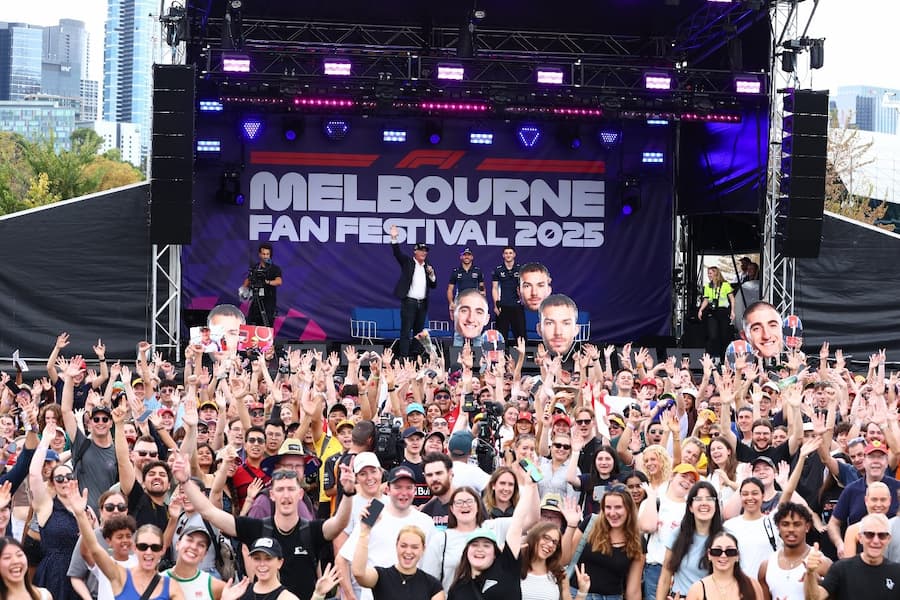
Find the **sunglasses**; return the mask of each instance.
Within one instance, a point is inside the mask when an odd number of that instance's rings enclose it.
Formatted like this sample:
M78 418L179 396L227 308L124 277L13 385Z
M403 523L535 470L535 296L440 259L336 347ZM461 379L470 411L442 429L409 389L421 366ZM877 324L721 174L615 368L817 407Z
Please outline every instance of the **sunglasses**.
M298 475L296 471L290 470L277 470L272 475L272 480L275 481L289 479L297 479Z
M436 399L449 399L450 397L450 395L446 393L439 393L441 394L437 394L433 397Z
M861 533L866 539L871 541L876 537L881 541L886 541L891 536L890 532L881 532L863 531L859 533Z
M724 555L731 558L739 556L738 548L727 548L713 547L708 550L710 556L717 557Z
M444 420L437 420L437 419L432 422L432 425L436 427L438 426L442 427L448 425L448 422Z
M253 417L260 417L264 416L264 410L254 409L256 410L249 411L250 416Z
M571 449L571 445L567 444L557 443L553 443L552 446L557 449L562 449L569 450Z
M107 512L120 512L124 513L127 512L127 505L123 503L119 503L115 504L111 503L108 503L101 506Z
M163 548L163 545L158 543L154 544L140 543L136 543L135 546L138 551L144 552L149 549L153 552L161 552Z
M100 416L102 417L92 417L92 422L95 423L108 423L110 420L110 418L105 416Z
M264 444L265 442L265 438L255 437L251 437L253 438L247 438L247 443L252 444Z
M589 425L592 423L592 419L578 419L580 420L576 420L576 424L581 425Z
M146 457L148 456L154 458L158 457L158 451L138 450L137 453L140 457Z
M72 473L65 474L61 474L53 476L53 481L60 484L64 483L68 481L74 481L77 477Z

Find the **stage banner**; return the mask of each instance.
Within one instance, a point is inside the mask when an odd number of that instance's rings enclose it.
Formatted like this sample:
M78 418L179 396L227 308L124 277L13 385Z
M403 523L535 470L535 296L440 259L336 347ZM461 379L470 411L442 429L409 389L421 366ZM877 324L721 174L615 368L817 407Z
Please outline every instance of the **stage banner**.
M390 249L390 226L398 225L403 253L411 254L415 242L429 243L439 286L430 295L429 319L448 321L447 285L464 246L472 249L475 264L486 274L488 294L504 246L514 245L519 263L538 261L550 268L553 291L567 294L590 316L592 340L612 342L668 333L670 320L673 216L670 130L637 124L619 131L614 143L603 144L596 125L578 130L547 123L520 132L519 125L501 122L350 119L341 124L308 116L296 140L289 142L284 135L287 117L264 116L257 141L241 142L239 117L220 114L198 118L198 140L220 141L222 153L198 157L195 179L193 243L182 252L184 308L208 309L219 303L240 304L237 292L263 241L273 243L273 262L282 268L284 284L277 289L278 317L274 323L277 339L350 340L350 317L353 307L400 307L392 291L401 271ZM239 172L243 204L232 203L227 181L223 172ZM406 142L384 142L384 128L406 132ZM472 132L492 132L492 144L470 144ZM329 140L325 133L340 134L341 140Z

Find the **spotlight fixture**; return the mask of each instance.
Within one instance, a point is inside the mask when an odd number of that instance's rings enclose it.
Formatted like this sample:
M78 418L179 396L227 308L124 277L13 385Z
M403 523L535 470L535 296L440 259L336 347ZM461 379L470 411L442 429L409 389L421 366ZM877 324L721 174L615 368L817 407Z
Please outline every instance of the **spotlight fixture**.
M217 153L221 152L221 140L197 140L196 149L198 153Z
M752 78L743 76L735 78L735 92L739 94L752 94L757 95L762 92L762 82L757 78Z
M649 72L644 75L645 88L649 90L666 91L672 89L672 78L670 74L659 72Z
M541 138L541 131L537 126L529 125L519 126L517 133L517 138L522 146L529 149L535 147Z
M241 54L231 54L227 53L223 55L222 62L222 68L224 72L233 73L250 73L251 61L249 56Z
M247 141L256 141L261 135L263 128L263 122L261 119L254 117L250 117L242 120L240 125L241 135Z
M620 143L622 139L622 132L621 128L613 126L606 126L600 129L599 134L601 145L606 148L610 148Z
M430 145L438 145L442 141L443 135L443 129L441 124L433 121L425 122L424 133L425 138Z
M437 69L437 79L442 80L453 80L460 81L464 79L465 69L461 64L438 64Z
M557 131L557 136L559 140L563 145L572 150L576 150L580 148L582 144L582 140L579 131L577 123L561 123Z
M406 130L399 130L383 129L383 141L389 143L403 143L407 141L408 134Z
M494 134L492 132L482 131L470 131L469 138L470 144L477 145L493 145Z
M286 119L282 125L282 133L285 140L289 142L294 142L302 135L304 127L304 123L302 119Z
M324 124L324 130L326 137L333 141L339 141L344 139L348 134L350 130L350 125L349 121L342 119L327 119Z
M625 177L621 180L620 187L620 211L622 216L628 217L642 209L640 181L637 177Z
M324 64L324 74L330 76L347 76L351 75L351 62L347 60L337 59L325 59Z
M241 190L241 176L240 169L235 166L229 166L223 171L219 188L216 193L216 198L220 203L232 206L240 206L244 204L245 197Z
M564 75L562 70L557 68L537 67L536 74L537 83L541 84L556 85L560 85L564 83Z
M242 17L243 0L226 0L225 25L222 36L222 47L226 49L242 49L244 40L243 35Z
M224 108L222 102L215 100L199 100L199 108L200 112L222 112Z
M642 163L647 164L664 164L664 153L657 151L644 151L642 154Z

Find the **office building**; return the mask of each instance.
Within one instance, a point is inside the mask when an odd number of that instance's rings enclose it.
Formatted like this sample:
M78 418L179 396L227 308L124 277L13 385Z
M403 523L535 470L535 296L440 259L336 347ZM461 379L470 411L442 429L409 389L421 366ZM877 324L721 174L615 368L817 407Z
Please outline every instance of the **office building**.
M43 47L41 92L48 95L75 98L81 98L81 81L86 78L88 50L88 34L82 21L61 18L58 25L43 28Z
M70 137L75 129L75 109L69 106L62 106L58 103L53 101L39 100L29 101L21 100L19 101L0 101L0 131L11 132L19 134L29 141L47 141L52 139L56 150L71 150L71 142Z
M900 100L900 90L870 86L843 86L838 88L837 94L833 97L833 106L837 111L838 124L843 127L854 127L860 130L892 134L897 134L898 109L887 104Z
M26 95L39 93L41 88L42 28L22 23L12 23L0 22L0 100L13 101L23 100Z
M92 126L94 130L104 141L98 152L103 153L114 148L118 148L123 161L128 162L138 168L142 165L141 142L141 134L140 125L133 123L119 123L103 120L94 122Z
M92 122L96 121L100 118L99 109L99 82L95 80L90 80L84 79L80 82L82 105L82 113L79 121Z

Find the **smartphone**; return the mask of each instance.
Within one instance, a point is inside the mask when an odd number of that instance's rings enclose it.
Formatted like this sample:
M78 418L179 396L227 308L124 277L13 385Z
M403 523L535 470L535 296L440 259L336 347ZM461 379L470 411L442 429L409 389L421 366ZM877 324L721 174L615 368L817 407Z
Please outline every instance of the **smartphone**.
M543 475L539 469L528 459L520 459L519 464L523 469L531 478L535 483L537 483L543 480Z
M384 505L379 499L373 499L369 505L367 518L361 519L361 522L369 526L370 528L373 527L384 507Z
M542 378L540 376L536 376L533 384L530 391L532 395L536 394L540 389L543 384Z
M603 485L598 485L594 487L592 494L592 498L594 502L601 502L603 497L607 490L607 486Z

